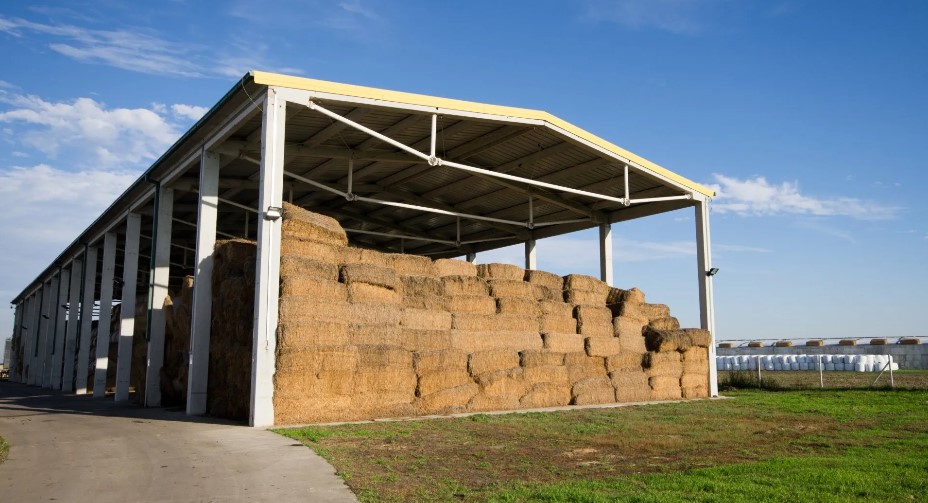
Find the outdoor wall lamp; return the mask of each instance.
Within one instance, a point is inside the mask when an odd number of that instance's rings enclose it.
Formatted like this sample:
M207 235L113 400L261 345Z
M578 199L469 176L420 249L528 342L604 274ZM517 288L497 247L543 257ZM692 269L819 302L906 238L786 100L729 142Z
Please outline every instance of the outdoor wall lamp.
M271 206L267 208L263 219L270 221L275 221L281 218L282 214L282 208L278 207Z
M715 275L719 272L719 268L718 268L712 267L714 268L710 268L706 273L707 277L711 277Z

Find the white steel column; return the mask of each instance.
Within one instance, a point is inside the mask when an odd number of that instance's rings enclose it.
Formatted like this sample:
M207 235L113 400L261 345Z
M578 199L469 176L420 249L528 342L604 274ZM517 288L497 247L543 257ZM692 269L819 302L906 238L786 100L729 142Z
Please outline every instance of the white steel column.
M46 284L47 291L43 294L42 325L42 341L39 350L39 356L41 363L42 372L39 378L39 384L44 388L51 388L51 376L54 356L54 344L55 330L54 323L56 314L55 310L56 302L59 298L58 282L58 278L61 274L61 269L59 269L58 275L53 276Z
M163 305L168 292L170 265L171 238L173 207L173 188L159 188L158 214L156 218L157 228L152 232L155 245L153 252L154 269L151 274L151 285L150 325L145 386L145 405L152 407L161 406L160 371L163 365L165 337L165 315Z
M85 258L83 282L84 289L80 301L79 347L75 389L75 394L86 394L87 392L90 344L92 325L93 308L95 303L94 297L96 285L97 247L93 246L87 249Z
M537 262L536 239L530 239L525 242L525 269L530 270L537 270Z
M220 159L218 154L204 151L201 156L197 229L196 258L192 313L186 414L206 414L210 332L211 324L211 310L213 257L216 238L216 226L218 202Z
M600 274L601 280L612 286L614 285L613 260L613 244L611 224L605 223L599 226L600 262Z
M104 237L103 261L101 275L100 311L98 318L98 326L96 344L96 357L93 392L94 397L105 397L105 392L109 359L110 330L112 311L113 285L115 270L117 235L113 232L107 232Z
M701 328L709 331L711 336L711 342L709 346L709 396L718 396L718 386L716 362L716 347L713 292L712 285L712 277L707 274L711 266L711 249L708 202L700 198L695 206L697 249L697 264Z
M23 341L23 337L22 322L24 302L20 301L16 306L14 310L14 328L13 333L18 347L22 347ZM11 348L10 361L4 363L9 366L10 372L9 377L12 382L20 382L21 380L19 375L15 371L17 365L20 359L18 355L18 351Z
M30 334L30 345L27 351L30 370L28 375L27 384L32 385L41 385L41 365L38 357L41 340L41 333L43 325L42 320L43 297L46 290L44 281L42 285L33 296L32 316Z
M57 302L49 305L47 324L49 329L47 343L47 353L45 373L42 386L53 389L60 389L61 375L61 367L63 360L63 351L65 327L65 310L63 306L67 301L68 285L67 281L70 274L70 268L65 269L59 268L58 274L52 281L52 292Z
M255 301L253 328L253 350L249 425L254 426L268 426L274 424L273 395L274 391L273 378L276 366L275 354L278 317L281 218L285 129L286 117L286 101L278 96L274 88L270 88L265 101L262 129L262 148L260 169L259 204L260 217L258 223Z
M83 258L72 261L69 283L67 326L64 339L63 363L60 389L70 393L74 388L74 364L80 313L80 298L81 275L83 271ZM60 316L61 325L64 325L64 317Z
M31 371L34 332L36 327L34 311L35 307L35 292L27 297L25 304L26 306L23 315L23 340L21 347L22 356L21 361L22 371L20 377L20 382L24 384L29 384L29 375Z
M127 401L129 396L135 316L136 296L139 257L140 221L140 215L135 213L129 213L126 220L126 235L124 248L123 281L122 288L121 317L118 344L115 401Z

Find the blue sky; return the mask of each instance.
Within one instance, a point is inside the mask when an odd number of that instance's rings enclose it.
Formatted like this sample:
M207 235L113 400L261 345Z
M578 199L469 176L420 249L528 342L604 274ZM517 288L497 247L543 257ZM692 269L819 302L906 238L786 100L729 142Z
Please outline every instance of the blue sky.
M603 0L510 2L264 1L199 2L176 0L150 7L136 2L3 2L0 12L0 228L0 297L11 299L118 194L246 72L253 69L485 102L544 109L703 184L715 186L720 195L712 202L712 235L719 339L928 336L920 315L927 306L928 204L921 190L928 182L924 151L928 138L928 4L918 1ZM693 213L687 210L614 226L617 287L642 287L652 302L668 303L685 325L698 325ZM539 242L539 266L547 271L597 274L595 234L580 233ZM522 261L522 249L506 249L480 256L480 261ZM12 332L12 309L0 312L0 338Z

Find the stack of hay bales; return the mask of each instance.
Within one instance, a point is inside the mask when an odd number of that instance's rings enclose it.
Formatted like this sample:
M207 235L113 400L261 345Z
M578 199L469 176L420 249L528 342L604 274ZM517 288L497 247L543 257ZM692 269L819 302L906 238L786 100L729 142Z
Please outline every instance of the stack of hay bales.
M644 365L648 371L653 400L672 400L682 398L708 397L708 348L711 343L711 337L708 331L696 329L663 330L645 327L646 348L650 351L645 356Z
M178 406L186 404L186 394L188 379L188 370L194 277L186 275L179 289L165 298L163 305L165 316L165 338L164 359L160 374L161 402L163 406Z

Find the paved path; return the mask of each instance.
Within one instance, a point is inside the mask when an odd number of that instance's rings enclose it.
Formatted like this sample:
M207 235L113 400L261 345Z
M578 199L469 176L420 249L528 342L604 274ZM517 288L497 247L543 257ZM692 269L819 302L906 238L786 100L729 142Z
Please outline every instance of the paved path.
M206 418L191 418L181 412L114 404L111 398L96 400L86 396L74 396L8 382L0 382L0 433L12 446L7 461L0 465L0 501L187 502L271 501L354 502L358 501L328 463L301 444L270 432Z

